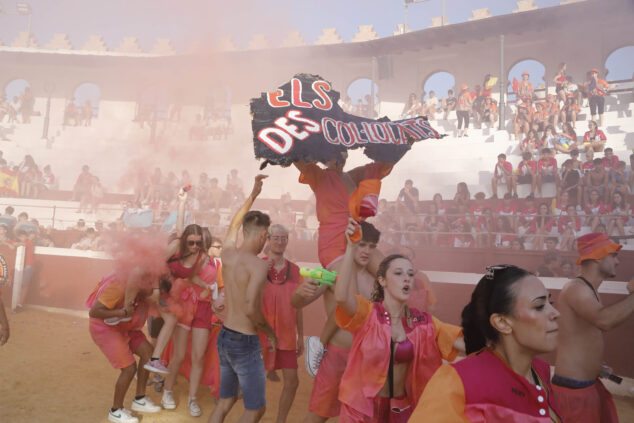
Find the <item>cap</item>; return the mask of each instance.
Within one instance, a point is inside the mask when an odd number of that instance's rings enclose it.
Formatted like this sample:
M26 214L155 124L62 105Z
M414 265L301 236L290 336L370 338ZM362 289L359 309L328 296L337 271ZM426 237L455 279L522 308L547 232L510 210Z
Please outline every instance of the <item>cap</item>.
M530 77L530 75L528 71L524 71L522 74L522 76L527 75L529 75Z
M463 90L468 89L468 85L466 84L462 84L461 89Z
M600 74L599 70L595 68L594 68L589 72L594 73Z
M582 236L577 239L577 248L579 253L579 257L575 263L580 264L585 260L593 259L596 260L600 260L612 253L619 251L623 245L617 244L610 240L606 234L602 233L591 233L586 235Z

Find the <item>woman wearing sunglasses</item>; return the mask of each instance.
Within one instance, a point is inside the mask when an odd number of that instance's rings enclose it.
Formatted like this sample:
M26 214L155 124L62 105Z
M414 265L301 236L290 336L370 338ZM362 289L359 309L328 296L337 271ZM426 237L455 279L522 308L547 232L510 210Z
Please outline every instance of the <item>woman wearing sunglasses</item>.
M529 272L515 266L503 265L487 268L487 273L476 286L470 302L462 311L462 321L466 351L470 356L454 364L443 364L430 380L412 416L412 421L431 421L439 423L475 422L502 423L512 422L535 423L561 422L553 398L550 380L550 366L536 355L554 351L557 345L558 321L559 312L549 303L549 294L541 281Z
M428 380L441 365L443 359L452 361L464 347L460 327L442 323L428 314L406 306L414 287L415 271L410 260L401 255L390 255L383 260L378 269L371 303L360 296L353 280L355 246L348 237L356 231L356 223L351 219L346 231L348 243L335 291L335 298L338 304L336 319L338 326L353 333L353 345L350 351L348 364L341 380L339 398L342 403L340 418L341 423L371 422L392 423L407 422Z

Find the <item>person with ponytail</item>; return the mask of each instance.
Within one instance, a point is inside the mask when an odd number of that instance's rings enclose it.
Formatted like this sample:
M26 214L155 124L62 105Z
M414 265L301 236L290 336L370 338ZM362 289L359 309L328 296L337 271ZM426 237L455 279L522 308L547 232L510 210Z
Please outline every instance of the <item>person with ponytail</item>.
M412 416L412 421L432 421L436 423L478 422L499 423L519 422L528 423L539 423L562 422L553 397L548 363L535 357L540 354L554 351L557 345L558 323L559 312L549 303L549 295L543 284L536 276L521 268L509 265L487 266L487 273L478 283L467 306L462 310L462 321L466 350L468 357L454 364L443 364L428 383Z
M454 361L459 351L464 351L461 328L438 321L429 314L408 307L407 303L414 287L416 273L410 260L404 256L396 254L388 256L380 263L370 301L359 295L353 276L356 245L350 241L350 235L356 232L357 225L351 218L346 231L347 247L335 289L335 299L338 305L335 314L338 327L353 333L353 343L346 368L339 387L339 399L342 403L339 421L343 423L379 422L394 423L407 422L429 379L442 364L442 359Z

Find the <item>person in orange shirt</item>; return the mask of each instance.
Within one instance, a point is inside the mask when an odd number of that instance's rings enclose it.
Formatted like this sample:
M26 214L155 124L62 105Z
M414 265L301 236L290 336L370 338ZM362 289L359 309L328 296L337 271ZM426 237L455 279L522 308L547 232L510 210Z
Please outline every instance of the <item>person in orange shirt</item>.
M285 258L284 254L288 243L289 230L279 224L270 225L268 238L269 252L266 258L268 265L267 283L263 292L263 314L277 335L278 341L277 347L273 352L269 348L269 344L265 337L260 336L265 368L269 375L269 380L279 381L275 371L281 368L283 377L283 387L279 402L277 418L278 423L285 423L291 407L299 384L297 358L303 353L303 317L302 310L294 308L291 304L292 293L303 281L303 277L299 273L299 267Z
M596 116L598 112L599 118L599 126L603 128L603 117L605 101L605 96L607 93L609 85L605 80L599 78L600 72L594 67L590 72L590 76L589 80L586 84L586 89L588 94L590 110L591 120L597 122Z
M90 307L89 316L89 330L92 338L115 369L120 369L121 373L115 385L114 400L107 419L112 422L131 423L138 423L138 418L134 417L123 405L126 393L136 373L137 376L136 395L132 403L131 411L154 413L160 411L161 407L154 404L145 394L149 372L142 366L151 358L152 348L142 331L147 318L149 296L152 296L154 283L158 278L156 269L146 270L138 267L129 272L128 276L114 272L104 277L88 298L86 305ZM126 285L131 283L139 287L133 304L129 307L124 307ZM129 321L121 322L117 325L107 325L104 320L113 317L130 317ZM139 356L138 367L134 355Z
M443 364L429 381L412 416L410 421L428 421L436 423L505 423L509 422L540 423L562 423L550 382L550 366L535 355L554 351L557 346L558 325L557 320L559 313L549 302L550 295L540 280L526 270L510 265L487 266L487 273L477 284L470 301L462 312L462 321L466 351L470 356L454 364Z
M533 100L534 90L532 83L529 80L530 76L529 72L525 71L522 74L522 81L520 81L517 87L517 97L524 102L528 102Z
M342 267L335 288L335 298L337 302L336 321L341 328L353 334L353 343L339 389L339 399L342 403L339 421L343 423L382 422L399 423L408 421L411 413L431 376L442 365L442 359L454 361L459 351L464 351L461 328L441 322L430 315L407 306L414 285L415 271L410 261L405 256L393 255L386 257L380 264L370 302L359 294L353 277L355 245L349 238L357 229L357 223L351 218L346 233L348 244Z

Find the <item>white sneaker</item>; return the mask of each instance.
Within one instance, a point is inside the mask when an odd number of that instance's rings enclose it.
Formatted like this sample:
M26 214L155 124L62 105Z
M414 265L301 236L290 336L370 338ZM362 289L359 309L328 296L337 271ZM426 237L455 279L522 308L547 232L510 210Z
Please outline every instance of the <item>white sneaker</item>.
M153 359L155 360L150 360L144 365L144 369L154 373L169 374L169 370L161 359Z
M139 422L138 418L132 416L130 411L124 408L120 408L114 412L111 410L109 410L108 421L118 423L137 423Z
M197 417L201 416L202 412L199 406L196 401L196 398L192 398L190 397L188 401L188 406L190 414L193 417Z
M319 368L321 361L326 350L322 344L317 336L308 336L305 341L305 365L307 371L311 377L315 377Z
M161 407L154 404L152 400L149 397L145 396L140 399L134 399L132 403L131 409L134 411L140 412L153 413L161 411Z
M107 325L112 326L116 325L122 322L128 322L132 320L132 317L110 317L112 318L108 318L104 319L104 323Z
M172 410L176 408L176 404L173 396L173 392L172 391L164 390L162 398L161 403L164 409Z

